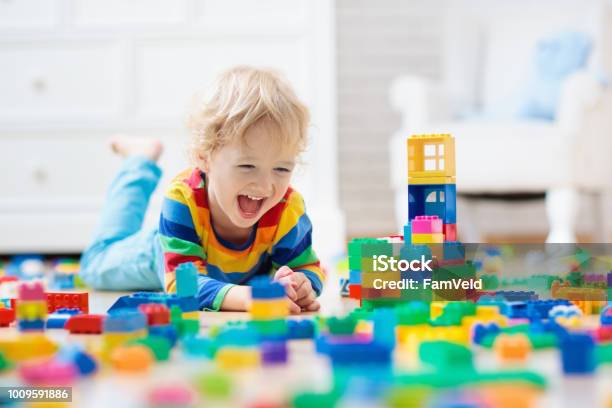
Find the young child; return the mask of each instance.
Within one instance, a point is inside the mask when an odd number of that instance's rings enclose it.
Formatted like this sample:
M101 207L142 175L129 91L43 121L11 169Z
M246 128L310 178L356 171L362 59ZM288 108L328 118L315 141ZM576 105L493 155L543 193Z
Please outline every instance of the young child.
M189 151L194 166L176 176L165 195L158 231L141 231L142 222L149 198L162 174L154 163L161 152L161 146L140 140L117 140L113 145L115 150L127 157L124 167L110 187L109 200L93 243L83 254L80 268L83 279L96 289L155 289L163 282L166 291L175 292L174 268L185 262L193 262L198 269L198 296L201 308L211 310L247 310L251 289L245 286L254 276L269 275L284 284L292 313L319 310L317 297L321 292L324 276L311 245L312 226L306 213L301 195L289 186L299 155L305 148L309 113L287 83L274 72L248 67L238 67L221 74L214 95L190 118L191 141Z

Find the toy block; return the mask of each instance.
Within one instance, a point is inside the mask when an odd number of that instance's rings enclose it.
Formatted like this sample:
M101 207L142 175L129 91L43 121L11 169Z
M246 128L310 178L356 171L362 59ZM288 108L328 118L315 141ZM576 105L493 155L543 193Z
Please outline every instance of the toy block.
M185 337L181 342L182 349L185 354L190 357L203 357L208 359L213 358L216 351L216 346L215 341L207 337L197 336Z
M155 358L151 350L147 347L143 345L128 345L124 346L120 346L114 349L111 353L110 360L115 370L136 373L148 371L154 363Z
M457 228L456 224L445 224L443 225L443 229L444 241L447 242L453 242L457 241Z
M407 223L409 224L404 225L403 230L404 240L404 244L407 245L411 244L412 243L411 239L412 231L410 222Z
M456 184L456 177L408 177L408 184Z
M103 327L104 315L95 315L83 314L81 315L75 315L71 316L65 324L65 329L69 330L70 333L75 334L98 334L102 333Z
M76 308L87 314L89 310L88 292L47 292L46 295L47 304L49 313L53 313L55 310L63 308Z
M447 341L425 341L420 344L418 354L421 362L432 366L437 371L473 370L473 353L469 348L463 345Z
M272 281L267 277L262 276L254 279L249 282L252 287L252 299L270 299L285 298L285 289L280 283Z
M288 339L313 339L315 332L314 321L307 319L302 319L300 320L288 320L287 324L288 328Z
M155 407L166 407L195 406L196 396L190 386L181 384L170 384L166 385L160 385L151 390L148 394L147 397L148 406Z
M15 321L15 313L14 309L0 307L0 327L8 327L11 323Z
M58 352L58 359L61 361L66 361L72 363L78 371L79 376L85 377L95 373L98 368L98 364L92 356L76 346L65 346Z
M150 349L156 361L167 361L170 355L171 345L169 341L165 337L159 336L148 336L148 337L137 339L131 340L125 344L128 345L143 345Z
M19 371L21 377L25 383L33 385L44 384L47 386L67 386L72 385L78 376L78 369L70 362L61 361L56 359L51 360L39 361L21 365Z
M45 321L41 319L36 319L38 320L17 320L17 326L20 331L43 331L45 327Z
M431 216L436 215L441 218L444 224L456 224L456 186L453 184L434 185L430 184L410 184L408 187L408 206L409 220L412 221L416 216L427 215Z
M268 300L270 301L261 300L253 301L249 309L251 319L256 320L269 320L282 318L289 316L289 308L287 299L283 298L278 300Z
M602 326L605 326L612 325L612 305L607 305L600 313L600 322ZM0 311L1 313L1 308Z
M515 334L507 334L501 333L495 338L493 346L497 357L500 362L525 362L529 356L532 347L529 339L526 335L521 333Z
M411 222L412 234L429 234L442 233L443 229L443 224L441 219L437 216L432 216L422 215L420 216L416 216Z
M21 301L36 301L45 300L44 288L41 282L26 282L19 285L18 290L18 299Z
M235 369L256 367L260 365L261 358L259 350L255 348L233 347L223 347L222 349L218 350L215 356L215 361L220 368L225 369Z
M77 309L58 309L55 313L49 314L46 320L46 329L64 329L67 322L71 316L76 315L82 313Z
M569 333L560 338L559 346L561 351L562 366L565 374L588 374L593 373L596 367L595 348L595 344L594 340L590 335L582 333Z
M196 296L198 288L197 281L198 271L194 263L190 262L186 262L176 267L175 271L176 277L176 293L179 298L188 297Z
M17 319L30 320L35 320L44 319L47 315L47 305L45 301L20 301L16 306L16 313Z
M114 332L131 332L143 330L147 327L147 317L141 312L134 310L118 310L110 313L104 321L103 329L105 333Z
M456 172L455 165L455 142L453 137L448 134L432 134L428 135L412 135L407 140L408 174L408 178L425 177L454 177Z
M349 273L349 283L352 284L361 284L361 280L362 272L359 270L350 270Z
M175 326L171 324L165 325L159 325L149 326L149 336L157 336L166 338L173 348L178 338L177 330ZM185 343L182 345L185 346Z
M287 343L283 341L271 341L265 342L261 345L261 360L263 365L270 365L283 364L287 363L288 357L288 352Z
M260 338L265 338L269 339L278 338L276 339L286 338L288 334L288 327L286 319L278 319L276 320L270 320L252 321L248 323L255 329L258 334Z
M57 344L43 334L32 333L25 336L20 336L16 338L8 339L0 339L0 354L2 354L10 361L18 362L38 358L50 357L56 353L58 349Z
M326 347L326 351L334 367L343 366L368 365L380 365L387 366L391 364L391 355L392 349L381 344L370 342L365 342L362 340L357 339L354 341L343 342L339 343L329 342Z
M147 319L147 323L149 326L160 325L165 325L170 323L170 312L167 306L163 304L153 303L149 303L147 304L142 304L138 306L138 310L145 315Z
M361 285L359 284L349 284L349 298L356 299L361 299Z
M443 233L425 234L413 233L412 234L411 240L413 244L441 244L444 242Z

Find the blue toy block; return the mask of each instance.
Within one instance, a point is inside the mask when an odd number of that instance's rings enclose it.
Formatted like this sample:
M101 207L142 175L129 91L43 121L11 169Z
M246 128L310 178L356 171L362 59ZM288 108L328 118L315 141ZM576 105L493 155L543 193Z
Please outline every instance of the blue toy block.
M561 352L562 364L564 373L569 374L585 374L594 373L596 366L595 341L590 335L583 333L569 333L560 337L559 345Z
M509 302L521 301L538 300L538 295L533 291L499 291L495 292L496 297L497 297Z
M328 343L326 349L329 357L334 367L339 366L368 365L372 364L381 365L390 365L391 361L392 349L384 345L373 342L366 343L361 341L353 342Z
M350 270L349 273L349 283L352 284L361 284L362 282L362 272L358 270Z
M131 332L141 330L147 328L147 319L145 315L139 311L128 309L119 309L110 313L104 321L104 325L103 332Z
M394 349L396 342L396 335L395 331L397 323L397 318L394 310L381 308L376 310L373 317L374 329L374 342L382 345L391 349Z
M288 329L288 335L289 339L313 339L315 331L314 322L308 319L295 320L291 319L287 321Z
M481 344L484 339L490 336L500 334L501 330L497 324L493 323L487 324L478 323L474 325L472 335L472 339L475 344Z
M167 339L172 348L177 343L178 335L176 329L171 323L167 325L163 325L149 326L148 331L149 331L149 335L154 336L159 336Z
M465 246L460 242L452 241L454 242L445 242L443 245L443 260L457 260L461 259L461 260L465 259Z
M108 310L109 313L121 309L137 309L139 305L147 303L159 303L164 304L170 308L175 305L179 307L182 312L189 312L199 310L199 303L195 297L190 297L180 298L175 294L151 292L137 292L130 295L121 296Z
M565 299L552 299L548 300L535 300L527 301L527 317L532 320L539 319L543 319L548 318L550 310L554 307L558 305L569 305L572 303Z
M412 221L416 216L425 215L431 216L436 215L443 221L443 224L456 224L456 184L408 184L408 204L409 220Z
M79 314L83 313L78 309L66 308L61 308L52 313L47 316L46 325L46 329L64 329L65 324L69 318L73 315Z
M601 312L600 317L600 321L602 326L606 325L612 325L612 305L608 304Z
M44 330L45 326L45 321L43 320L18 320L18 329L21 331L30 331L28 330L36 331L40 331Z
M263 276L257 277L251 280L248 284L252 286L252 299L271 299L284 298L285 294L285 290L283 286L279 283L271 280L268 277Z
M500 313L510 318L528 318L528 307L526 302L520 301L515 301L513 302L507 302L503 303L500 307Z
M73 363L77 368L79 372L80 376L87 376L96 372L98 367L95 359L91 356L82 350L78 347L74 346L69 346L61 349L58 354L58 359L62 361L69 362Z
M411 230L411 225L409 221L404 227L403 229L404 239L404 244L410 244L412 243L411 238L412 233Z
M178 298L192 297L196 296L198 290L197 281L198 271L194 263L188 262L180 265L176 267L175 271L176 277L176 290Z
M57 289L75 289L74 274L68 274L56 273L53 277L53 287Z

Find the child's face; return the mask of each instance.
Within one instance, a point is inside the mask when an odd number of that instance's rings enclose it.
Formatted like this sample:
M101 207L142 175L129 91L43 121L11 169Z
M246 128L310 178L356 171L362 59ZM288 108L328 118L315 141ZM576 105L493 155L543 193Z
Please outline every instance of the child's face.
M264 122L255 124L248 129L243 142L238 138L214 152L205 162L205 170L207 177L208 193L213 221L218 234L237 232L237 229L249 229L269 210L279 202L286 192L295 166L297 152L283 147L279 139L275 134L276 128Z

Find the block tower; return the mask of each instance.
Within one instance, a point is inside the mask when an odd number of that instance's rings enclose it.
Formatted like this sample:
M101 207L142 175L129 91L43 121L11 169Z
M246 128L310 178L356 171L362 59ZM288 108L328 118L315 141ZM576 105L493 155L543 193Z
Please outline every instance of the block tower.
M450 242L456 241L456 183L455 150L454 138L449 134L432 134L430 135L415 135L407 138L408 175L408 223L404 229L404 243L422 244Z
M47 315L47 302L43 286L41 282L24 282L18 288L18 298L16 306L16 315L18 323L18 327L20 331L43 331L45 327L45 322Z

